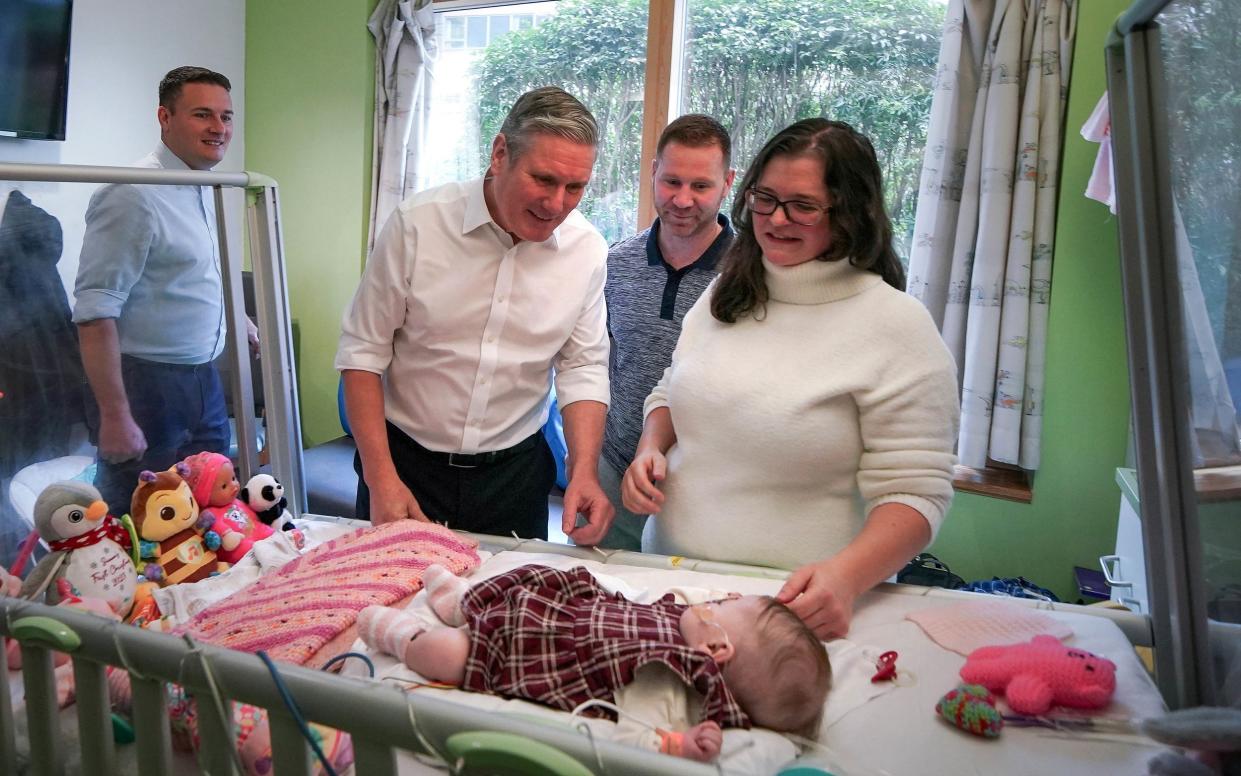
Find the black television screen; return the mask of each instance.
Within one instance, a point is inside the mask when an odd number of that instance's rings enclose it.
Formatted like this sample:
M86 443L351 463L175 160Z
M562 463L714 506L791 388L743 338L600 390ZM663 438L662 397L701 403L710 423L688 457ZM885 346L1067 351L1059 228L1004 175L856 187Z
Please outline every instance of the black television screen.
M0 0L0 136L64 141L65 135L72 0Z

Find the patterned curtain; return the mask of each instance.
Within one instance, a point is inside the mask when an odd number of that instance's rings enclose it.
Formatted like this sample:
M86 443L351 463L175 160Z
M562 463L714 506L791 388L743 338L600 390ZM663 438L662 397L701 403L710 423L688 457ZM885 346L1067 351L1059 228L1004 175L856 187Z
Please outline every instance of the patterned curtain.
M367 26L376 41L376 83L372 171L372 191L368 243L368 253L373 244L375 234L395 208L409 195L424 187L419 179L419 162L424 149L430 102L430 77L435 62L436 46L434 34L435 23L430 0L379 0Z
M1039 465L1045 341L1064 112L1078 0L950 0L940 53L910 259L908 290L930 310L957 361L963 395L958 454L963 465L982 468L988 458L1034 470Z

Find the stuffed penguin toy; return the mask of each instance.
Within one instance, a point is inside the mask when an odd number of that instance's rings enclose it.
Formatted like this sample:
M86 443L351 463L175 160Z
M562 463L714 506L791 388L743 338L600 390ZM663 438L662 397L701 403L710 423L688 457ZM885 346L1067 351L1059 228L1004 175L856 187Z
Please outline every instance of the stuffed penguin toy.
M240 492L239 498L248 505L262 523L286 531L295 530L291 520L286 518L287 500L284 496L284 489L280 482L270 474L257 474L250 479Z
M129 534L120 522L110 516L98 490L87 482L63 481L51 484L40 493L34 505L34 519L36 530L52 551L32 571L22 588L23 596L37 599L46 591L47 603L59 603L63 586L56 583L63 579L83 598L101 598L120 617L126 616L132 608L138 574L128 548L132 545Z

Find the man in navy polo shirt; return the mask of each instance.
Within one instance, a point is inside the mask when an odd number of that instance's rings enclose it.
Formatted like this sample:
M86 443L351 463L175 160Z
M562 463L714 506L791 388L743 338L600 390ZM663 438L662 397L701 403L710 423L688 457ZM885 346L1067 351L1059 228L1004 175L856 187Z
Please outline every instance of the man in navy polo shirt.
M709 116L690 113L671 122L660 136L651 176L657 218L650 228L610 248L605 293L612 346L609 368L611 397L599 467L599 481L617 511L611 530L598 546L639 551L646 515L635 515L624 508L620 496L620 482L633 457L642 430L644 401L670 362L684 316L716 275L716 264L731 244L734 231L720 208L733 183L735 172L730 166L731 142L725 127Z

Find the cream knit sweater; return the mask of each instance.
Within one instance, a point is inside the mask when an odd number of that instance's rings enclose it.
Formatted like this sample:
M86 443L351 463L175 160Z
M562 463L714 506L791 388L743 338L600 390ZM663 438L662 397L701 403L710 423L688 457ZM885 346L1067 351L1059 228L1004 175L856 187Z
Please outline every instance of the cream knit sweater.
M645 412L668 405L678 442L669 450L664 509L647 525L642 548L659 553L788 568L827 558L845 547L860 530L869 511L881 503L896 502L914 507L936 532L952 499L952 475L959 406L955 365L927 311L917 300L885 284L880 276L841 262L812 261L789 268L764 262L770 298L764 316L749 315L730 325L711 317L709 288L688 313L670 366L645 403Z

